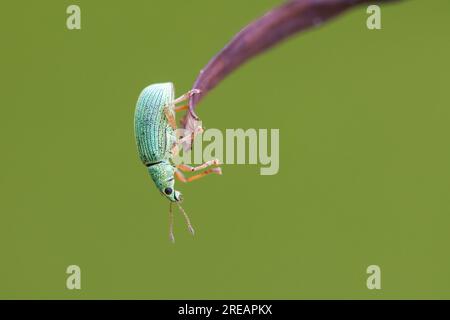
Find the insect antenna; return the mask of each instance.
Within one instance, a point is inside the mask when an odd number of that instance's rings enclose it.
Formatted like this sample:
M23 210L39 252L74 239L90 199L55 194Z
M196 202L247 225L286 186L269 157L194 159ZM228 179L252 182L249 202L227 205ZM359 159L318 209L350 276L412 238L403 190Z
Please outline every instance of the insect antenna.
M169 238L172 243L175 243L175 240L173 232L174 217L172 209L172 204L173 203L169 202Z
M185 218L188 228L191 234L194 235L195 233L195 232L192 226L189 218L187 214L178 202L177 203L177 204L180 210L183 214Z

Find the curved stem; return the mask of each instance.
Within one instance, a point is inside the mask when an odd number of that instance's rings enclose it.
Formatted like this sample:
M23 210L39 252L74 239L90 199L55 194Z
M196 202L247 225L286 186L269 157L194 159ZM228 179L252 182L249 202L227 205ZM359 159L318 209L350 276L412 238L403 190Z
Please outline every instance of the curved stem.
M202 98L230 73L254 56L264 51L297 32L317 26L345 11L350 8L363 3L377 3L392 2L398 0L383 0L379 1L367 0L292 0L270 11L244 28L216 55L210 61L201 71L194 84L192 89L200 89L202 93L191 96L189 103L189 110L182 122L184 128L193 132L199 119L195 112L195 108Z

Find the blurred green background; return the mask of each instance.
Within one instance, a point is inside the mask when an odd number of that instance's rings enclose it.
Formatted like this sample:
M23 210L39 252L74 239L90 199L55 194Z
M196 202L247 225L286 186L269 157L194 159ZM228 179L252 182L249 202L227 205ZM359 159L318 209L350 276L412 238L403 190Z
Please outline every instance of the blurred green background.
M178 95L190 89L200 69L242 27L282 1L279 0L173 1L72 1L49 0L43 1L3 1L0 25L2 46L0 64L1 69L0 272L0 298L135 298L139 299L288 298L450 298L450 192L449 29L449 0L410 1L382 7L382 30L372 32L366 28L366 7L360 7L315 30L293 38L240 68L204 99L197 110L207 128L280 128L280 172L274 176L261 176L257 165L225 165L223 177L212 176L188 185L176 184L186 197L184 204L198 233L192 240L180 215L176 215L175 246L168 241L168 203L159 195L138 158L133 135L133 112L140 90L153 82L174 81ZM72 3L81 6L82 30L69 32L66 27L66 7ZM66 269L71 263L82 267L82 290L66 290ZM380 265L382 273L382 290L366 289L367 265Z

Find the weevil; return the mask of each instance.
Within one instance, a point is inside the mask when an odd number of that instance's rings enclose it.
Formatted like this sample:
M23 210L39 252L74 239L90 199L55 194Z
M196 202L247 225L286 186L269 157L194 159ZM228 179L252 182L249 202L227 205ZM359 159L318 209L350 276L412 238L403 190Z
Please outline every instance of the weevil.
M195 167L184 164L174 165L173 158L178 152L179 148L183 142L193 140L196 134L202 131L200 126L194 132L179 139L176 134L177 127L174 113L188 109L188 105L176 105L187 100L192 96L201 92L195 88L174 100L175 92L173 82L153 84L147 87L141 92L136 105L134 123L136 143L140 159L147 168L149 174L161 194L169 200L169 238L174 243L173 224L174 218L172 208L173 203L177 204L185 219L190 232L194 235L194 230L188 216L180 204L183 199L182 194L174 188L175 178L183 182L190 182L210 174L222 174L218 159L211 160ZM209 166L213 167L197 174L186 178L182 172L193 172L205 169Z

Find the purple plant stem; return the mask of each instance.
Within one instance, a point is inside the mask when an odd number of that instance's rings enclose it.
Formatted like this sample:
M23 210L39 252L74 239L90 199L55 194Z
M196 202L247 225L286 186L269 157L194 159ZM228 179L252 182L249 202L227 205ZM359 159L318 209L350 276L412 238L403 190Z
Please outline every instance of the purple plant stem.
M319 25L353 7L365 3L371 4L393 2L398 0L383 0L379 1L363 0L291 0L275 8L245 27L216 55L210 61L201 71L192 88L200 89L201 93L192 96L189 102L189 109L182 121L183 127L193 132L199 120L195 112L195 108L202 98L230 73L251 58L296 33ZM184 148L189 149L189 143Z

